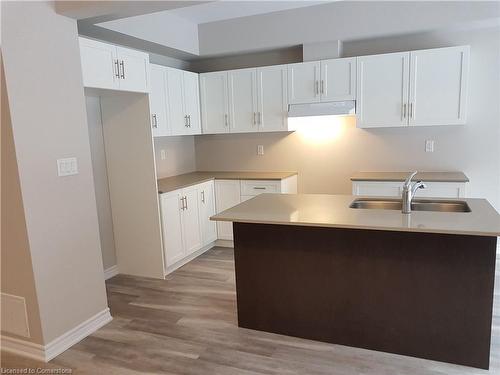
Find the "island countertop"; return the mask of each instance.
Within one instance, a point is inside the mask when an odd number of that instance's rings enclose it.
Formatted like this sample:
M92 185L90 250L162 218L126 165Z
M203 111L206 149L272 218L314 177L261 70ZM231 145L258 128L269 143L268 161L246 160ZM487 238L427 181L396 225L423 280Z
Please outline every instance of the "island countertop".
M247 171L197 171L159 179L157 181L159 193L164 193L190 186L207 181L216 179L233 180L282 180L292 176L297 175L297 172L269 172Z
M394 231L490 236L500 236L500 216L494 208L484 199L460 199L469 205L471 212L462 213L454 212L433 212L415 211L410 214L403 214L399 211L393 210L365 209L356 209L348 207L352 201L360 197L349 195L291 194L262 194L213 216L211 220L236 222L324 227Z

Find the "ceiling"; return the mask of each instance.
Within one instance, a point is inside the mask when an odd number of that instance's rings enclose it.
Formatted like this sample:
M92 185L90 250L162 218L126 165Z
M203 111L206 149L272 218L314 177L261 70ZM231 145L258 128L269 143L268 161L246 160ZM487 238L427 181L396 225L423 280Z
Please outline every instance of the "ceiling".
M326 0L316 1L312 0L292 1L273 1L259 0L255 1L231 0L221 0L217 1L213 1L160 12L160 14L169 15L175 15L185 19L196 24L200 24L236 18L299 8L321 4L333 1L334 0Z

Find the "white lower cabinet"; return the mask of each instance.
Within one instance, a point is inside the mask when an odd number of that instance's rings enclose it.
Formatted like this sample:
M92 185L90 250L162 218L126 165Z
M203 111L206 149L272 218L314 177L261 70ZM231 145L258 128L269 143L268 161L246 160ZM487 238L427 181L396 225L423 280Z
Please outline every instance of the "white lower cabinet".
M215 215L215 201L214 182L210 181L199 185L198 194L199 214L201 227L202 237L202 242L204 246L209 244L217 239L217 231L216 222L209 220L211 216Z
M265 193L280 193L297 194L297 174L280 180L215 180L216 213L219 213L247 200L251 199L260 194ZM217 239L233 241L233 230L232 223L219 221L217 224Z
M162 228L163 244L165 256L165 262L167 267L176 263L184 257L184 248L182 236L182 218L183 202L181 190L165 193L160 195L161 214L162 222Z
M163 245L165 256L165 268L167 274L192 258L194 253L208 245L216 239L215 223L208 219L215 213L213 180L205 183L196 185L166 193L160 194L160 201L162 224Z
M401 197L403 182L393 181L352 181L352 194L355 195L370 196L393 197ZM460 182L424 182L427 188L417 190L415 197L425 198L426 197L453 198L462 198L466 197L466 183Z
M240 203L241 199L240 180L216 180L215 183L216 208L217 214ZM225 240L233 240L232 222L217 222L217 229L218 239Z

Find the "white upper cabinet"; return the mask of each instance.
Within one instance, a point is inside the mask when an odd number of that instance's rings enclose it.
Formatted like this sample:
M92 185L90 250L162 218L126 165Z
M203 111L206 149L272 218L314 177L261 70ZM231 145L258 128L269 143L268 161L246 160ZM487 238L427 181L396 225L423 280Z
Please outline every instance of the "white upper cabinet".
M183 104L187 122L187 134L201 134L200 108L199 89L199 75L195 73L184 71L182 72L183 78Z
M356 100L356 57L353 58L342 58L326 60L321 61L321 78L320 85L321 101L331 101Z
M225 133L229 133L229 120L228 85L227 72L200 73L201 114L202 122L202 132L208 134Z
M257 115L257 96L256 69L241 69L228 72L229 96L229 105L230 131L235 133L246 132L254 132L258 130Z
M165 68L157 65L151 64L151 86L149 98L150 98L151 121L153 132L153 136L164 136L170 134L169 122L167 116L167 104L165 80Z
M150 73L149 54L138 51L120 47L84 38L79 38L83 80L84 87L140 92L149 92L149 88Z
M204 134L225 133L240 133L274 131L287 131L287 112L288 108L287 87L287 65L278 65L266 67L234 70L230 71L200 74L202 125Z
M309 103L320 102L320 61L314 61L312 62L307 62L292 64L288 64L288 104L294 104Z
M150 95L151 117L154 136L182 135L201 134L198 74L177 69L151 64L151 86Z
M409 125L417 126L440 125L449 125L466 124L467 91L470 48L467 46L454 47L414 51L410 52L410 89L409 112Z
M79 38L81 60L83 80L84 87L100 88L107 89L119 89L119 68L118 61L116 57L116 46L84 38Z
M168 103L168 107L170 126L172 130L172 135L183 135L189 133L188 127L187 116L184 110L183 95L183 74L182 70L166 68L166 82Z
M451 47L380 55L358 57L357 72L357 126L363 128L409 126L456 125L466 124L467 96L470 46Z
M149 54L130 49L120 47L116 47L117 51L117 55L120 77L120 90L138 92L149 92L149 86L150 76L149 71L150 67L149 58Z
M257 68L257 90L258 96L257 120L259 127L259 131L284 131L288 130L287 121L288 100L287 99L287 65L278 65L260 68Z
M361 128L392 127L405 126L408 124L408 100L409 70L410 52L357 57L357 91L356 98L357 126Z

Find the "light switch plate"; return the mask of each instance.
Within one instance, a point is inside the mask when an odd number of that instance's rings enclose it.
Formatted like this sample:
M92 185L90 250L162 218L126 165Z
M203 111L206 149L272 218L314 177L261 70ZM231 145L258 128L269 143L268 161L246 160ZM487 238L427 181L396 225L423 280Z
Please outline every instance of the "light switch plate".
M162 149L161 148L160 154L161 160L165 160L166 158L166 150Z
M258 145L257 148L257 155L261 156L264 155L264 146L262 145Z
M425 152L434 152L434 140L426 140L425 143Z
M58 175L59 177L66 176L74 175L78 174L78 170L77 159L76 157L73 157L69 158L57 159Z

